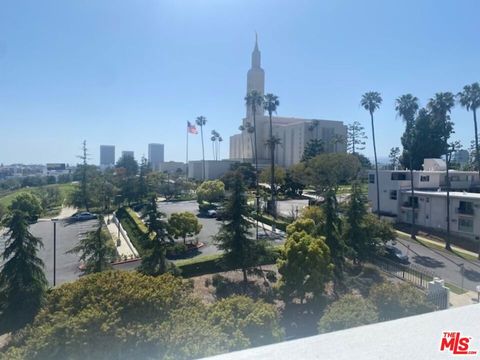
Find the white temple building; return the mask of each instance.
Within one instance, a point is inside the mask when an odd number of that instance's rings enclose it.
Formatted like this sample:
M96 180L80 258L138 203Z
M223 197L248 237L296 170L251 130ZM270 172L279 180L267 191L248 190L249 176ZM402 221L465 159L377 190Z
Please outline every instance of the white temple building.
M342 121L308 119L272 116L273 136L280 139L281 144L277 146L275 153L275 161L278 166L288 167L301 161L305 146L310 139L318 139L323 141L326 152L346 152L346 146L347 128ZM253 134L245 130L240 133L230 137L230 159L240 161L251 161L253 157ZM256 41L254 49L252 53L251 66L247 74L247 94L254 89L264 96L265 93L265 73L261 66L261 54L258 47L258 41ZM269 136L269 118L263 109L258 109L256 116L257 138L257 147L259 164L265 164L269 162L270 156L266 143ZM253 125L253 117L250 107L247 106L246 115L242 122L244 128L249 124Z

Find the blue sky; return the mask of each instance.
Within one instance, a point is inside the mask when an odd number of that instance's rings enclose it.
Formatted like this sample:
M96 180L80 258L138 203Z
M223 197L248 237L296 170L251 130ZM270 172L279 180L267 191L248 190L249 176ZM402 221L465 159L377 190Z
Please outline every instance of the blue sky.
M480 80L480 2L475 0L404 0L400 1L314 0L195 0L98 0L43 1L0 0L0 163L76 162L83 138L87 140L92 162L98 163L99 144L115 144L119 155L121 150L134 150L137 158L146 153L148 142L164 142L166 160L185 160L185 122L201 115L207 116L207 133L215 129L226 139L221 150L223 157L228 157L228 137L236 132L244 113L243 99L246 87L246 76L254 43L254 31L258 32L263 67L266 72L266 90L280 96L278 115L341 120L345 122L360 121L370 133L368 114L359 105L361 94L373 89L382 93L384 104L376 115L377 147L379 155L388 155L390 147L399 145L403 124L394 114L394 99L408 91L419 97L422 105L437 91L458 92L464 85ZM457 106L452 115L456 132L453 137L468 145L473 135L472 114ZM190 138L190 159L200 159L201 144L199 136ZM370 138L364 154L371 156L373 152ZM209 141L206 148L207 158L212 156Z

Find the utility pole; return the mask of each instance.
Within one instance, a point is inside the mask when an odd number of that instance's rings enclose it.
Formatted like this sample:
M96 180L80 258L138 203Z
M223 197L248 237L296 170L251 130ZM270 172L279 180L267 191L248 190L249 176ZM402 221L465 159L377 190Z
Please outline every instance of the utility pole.
M56 286L56 229L57 219L52 219L53 223L53 286Z

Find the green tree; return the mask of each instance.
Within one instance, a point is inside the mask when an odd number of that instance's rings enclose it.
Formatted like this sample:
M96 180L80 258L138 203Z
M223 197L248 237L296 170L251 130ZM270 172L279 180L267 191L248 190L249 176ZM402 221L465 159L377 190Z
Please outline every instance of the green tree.
M116 255L116 251L113 243L110 238L110 236L104 226L104 221L102 217L98 221L98 227L96 230L92 231L82 238L74 248L68 251L68 253L80 253L80 259L85 263L85 273L89 274L92 273L101 272L112 268L111 264L114 260Z
M314 300L323 294L326 282L331 278L333 267L331 260L329 249L322 238L310 236L304 229L312 229L314 225L313 220L301 220L289 225L289 234L277 263L278 271L282 276L279 284L279 288L283 298L289 302L298 297L303 304L307 294L312 294ZM298 226L293 225L298 222Z
M264 252L262 242L251 240L249 230L252 226L247 219L249 215L245 190L242 178L239 174L232 185L231 194L225 204L225 219L215 239L219 249L224 251L223 261L227 267L241 270L243 274L243 279L246 284L248 280L247 275L247 270L257 265L261 256Z
M277 192L279 188L283 186L285 183L286 172L285 169L279 166L274 166L274 173L273 191ZM272 186L272 181L271 183L272 178L271 173L272 169L270 168L265 168L260 174L260 181L263 183L270 183L270 186Z
M187 236L194 236L199 234L202 228L202 226L199 222L197 218L193 213L189 212L183 212L181 213L173 213L170 217L168 221L169 226L169 230L175 238L182 238L185 245Z
M280 143L280 139L273 136L273 132L272 115L277 112L277 107L280 105L278 97L279 96L269 93L264 96L263 104L265 109L268 113L269 119L269 138L267 142L270 152L270 175L271 197L271 202L270 207L272 216L276 219L276 205L275 201L276 189L276 185L275 178L276 174L275 169L275 150L276 146Z
M292 168L286 170L285 175L284 184L280 186L279 191L290 197L298 197L302 195L305 186L300 180L301 176L298 174L294 165Z
M39 198L35 195L27 192L24 192L15 197L15 198L9 206L9 211L15 211L17 210L22 212L25 214L27 221L31 222L35 222L43 211Z
M246 106L250 108L252 113L253 119L253 125L254 133L253 131L254 141L254 152L255 162L256 184L256 213L260 215L260 204L259 200L260 196L258 181L259 179L258 156L257 145L258 147L257 136L257 130L258 132L256 121L257 110L262 109L263 100L263 96L256 90L252 90L246 95L245 100ZM258 236L258 230L257 232L257 238Z
M223 182L219 180L209 180L211 181L206 181L201 184L197 189L197 201L200 203L206 202L211 203L218 202L222 201L225 195L225 186Z
M369 112L371 120L372 139L374 151L375 169L375 181L376 185L377 209L377 215L379 218L381 213L380 204L380 196L378 174L378 165L376 147L375 133L374 122L374 118L373 114L380 106L382 102L382 98L380 93L373 91L365 93L362 97L361 102L362 107Z
M364 150L366 142L365 141L367 138L364 128L358 121L354 121L353 123L348 125L347 132L347 150L353 154L356 154L358 150Z
M472 84L464 86L463 91L458 93L457 96L462 107L466 108L467 111L472 111L473 115L474 128L475 142L475 154L476 168L480 175L480 159L479 150L480 152L478 137L477 115L476 111L480 106L480 83L476 82Z
M455 104L455 99L453 94L449 92L443 92L441 93L436 93L433 98L430 99L427 106L431 112L435 123L436 124L437 134L443 143L443 154L445 155L446 163L446 190L447 194L446 199L446 210L447 232L445 248L451 252L450 237L450 185L449 164L449 160L451 155L449 141L450 136L453 131L453 123L450 118L450 113ZM412 206L412 218L414 215L414 210Z
M118 161L117 162L115 166L117 170L118 171L127 177L133 177L137 175L138 173L139 167L138 163L134 158L133 156L126 154L128 155L122 155Z
M406 125L405 134L405 138L403 144L407 146L409 154L413 154L413 134L415 127L415 117L419 108L418 102L418 98L411 94L403 95L396 99L396 105L395 109L398 115L402 117ZM413 200L414 197L413 168L413 162L412 156L409 156L409 160L410 178L411 196ZM412 215L411 219L411 238L415 240L415 216Z
M254 166L250 163L248 162L240 163L242 162L238 162L231 165L230 168L231 173L229 174L230 178L232 174L239 173L241 174L244 182L246 186L250 189L255 188L256 180L256 175ZM225 184L227 186L226 182L222 180Z
M142 262L138 270L144 274L156 276L164 273L169 270L173 269L173 265L167 262L166 257L166 250L168 246L172 241L167 229L167 222L163 219L165 215L158 210L156 200L156 196L152 196L151 200L146 206L142 215L148 230L147 238L143 241L145 253L142 257Z
M359 296L349 294L336 301L329 305L324 314L321 318L318 325L318 329L320 333L331 332L374 323L378 322L378 315L374 304L370 301Z
M93 165L86 164L86 159L83 164L78 164L72 178L76 181L79 181L79 185L75 187L74 191L70 194L69 203L75 207L89 211L92 207L99 206L101 197L99 193L101 177L101 173L97 167ZM88 157L88 154L83 155Z
M350 199L347 210L344 227L345 233L344 237L352 258L356 262L362 262L368 260L371 256L381 252L385 243L395 237L395 233L392 227L388 222L379 219L371 214L367 213L366 206L366 200L362 192L358 183L353 183Z
M343 271L347 249L342 236L342 225L341 220L338 214L338 205L335 192L332 188L326 190L323 196L325 200L322 206L325 217L325 223L323 231L323 234L325 238L325 242L329 249L333 264L335 265L334 270L334 279L337 285L338 285L343 277Z
M147 199L147 198L151 192L151 190L149 186L148 178L148 174L152 171L150 165L147 160L144 156L142 156L139 168L138 189L137 198L138 201L142 202Z
M432 311L435 309L434 305L427 301L425 294L411 285L402 283L403 284L396 284L386 281L381 284L376 285L370 289L369 297L378 309L379 319L382 321L395 319L408 316L416 315Z
M207 120L204 116L198 116L196 119L196 123L200 128L201 132L202 152L202 180L205 181L205 159L204 144L203 129L206 124Z
M5 247L2 257L5 262L0 272L0 334L17 330L31 322L43 303L46 290L48 284L43 269L44 265L42 260L37 255L38 249L43 246L42 241L31 234L28 229L28 215L20 210L14 209L3 220L2 225L7 228Z
M210 322L214 325L219 327L223 333L230 334L229 339L229 349L236 350L259 346L283 340L283 332L279 322L279 315L274 305L264 303L263 301L256 301L249 297L243 296L233 296L219 301L215 303L210 307L207 315Z
M318 195L322 195L327 189L334 188L341 184L347 184L357 177L360 170L360 163L357 157L351 154L333 153L329 153L319 155L304 163L297 164L296 169L304 183L313 187Z
M391 169L394 170L398 169L398 167L400 163L399 158L400 160L400 148L398 147L392 147L390 150L389 156L390 164Z
M324 148L324 144L322 140L316 139L310 139L305 146L301 161L304 162L309 160L325 152Z

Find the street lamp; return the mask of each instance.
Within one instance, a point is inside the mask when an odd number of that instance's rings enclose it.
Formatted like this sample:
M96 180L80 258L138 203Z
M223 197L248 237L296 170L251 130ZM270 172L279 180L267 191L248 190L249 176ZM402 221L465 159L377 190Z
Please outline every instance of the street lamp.
M55 218L51 220L53 223L53 286L56 286L56 225L58 220L59 219Z

